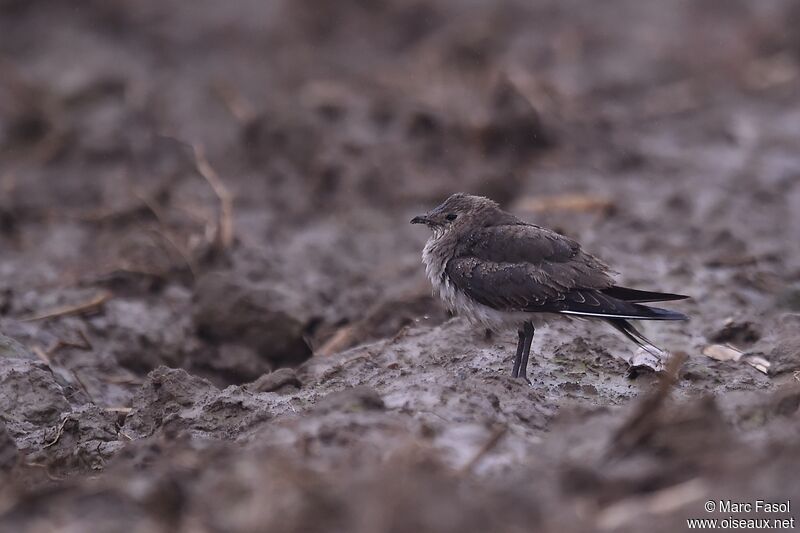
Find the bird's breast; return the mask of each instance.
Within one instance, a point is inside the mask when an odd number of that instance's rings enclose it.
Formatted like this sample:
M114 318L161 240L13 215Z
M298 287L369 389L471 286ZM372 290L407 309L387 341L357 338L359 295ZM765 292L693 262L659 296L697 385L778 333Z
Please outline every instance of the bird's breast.
M444 273L447 262L447 256L443 252L440 241L442 239L435 237L431 237L426 243L422 255L422 260L425 266L426 274L432 285L433 289L436 294L441 295L444 282Z
M526 321L534 321L539 325L542 317L529 313L497 310L477 302L452 282L446 272L447 263L452 254L452 249L439 237L435 236L428 240L423 250L422 259L426 269L426 274L430 281L435 294L439 296L449 310L466 318L471 322L493 330L502 330L510 328L518 328Z

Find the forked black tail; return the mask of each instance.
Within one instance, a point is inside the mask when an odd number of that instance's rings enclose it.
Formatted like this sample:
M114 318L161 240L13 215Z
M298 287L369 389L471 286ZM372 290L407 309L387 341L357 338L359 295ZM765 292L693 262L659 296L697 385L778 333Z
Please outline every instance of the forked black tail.
M656 346L639 331L627 320L618 318L609 318L605 320L626 337L651 354L660 358L663 355L664 351Z

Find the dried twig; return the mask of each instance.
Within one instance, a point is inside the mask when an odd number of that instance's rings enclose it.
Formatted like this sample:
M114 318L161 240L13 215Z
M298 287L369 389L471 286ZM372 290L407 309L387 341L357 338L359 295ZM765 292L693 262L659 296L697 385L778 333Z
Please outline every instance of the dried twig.
M616 206L610 198L598 196L579 194L565 194L558 195L523 198L518 205L521 210L533 213L539 213L559 211L586 212L599 212L605 214L613 212Z
M162 210L158 205L158 199L168 196L171 188L175 185L174 180L165 180L148 193L134 187L131 194L136 199L123 206L110 208L106 207L86 212L66 213L68 218L87 223L124 222L145 215L149 212L161 221Z
M626 525L637 522L642 523L647 515L662 514L668 513L694 502L705 498L708 491L706 484L699 479L695 478L686 482L664 488L648 494L630 497L614 503L601 511L596 518L596 522L601 530L616 530Z
M223 252L228 249L232 245L234 237L233 218L233 198L231 193L223 183L216 172L210 164L206 157L202 146L196 144L192 146L197 170L209 184L220 202L220 214L218 223L216 227L216 232L214 240L214 244L218 252Z
M81 337L81 342L67 341L59 339L50 347L45 352L48 358L63 348L72 348L84 351L90 351L94 348L83 331L79 329L79 334Z
M78 333L82 340L84 344L84 349L88 351L93 350L93 346L90 340L84 324L80 324L78 328Z
M53 440L43 446L43 448L48 448L56 444L60 439L64 431L65 425L70 418L67 415L62 421L57 431L57 433Z
M25 466L44 469L45 475L52 481L63 481L65 478L53 475L50 471L50 466L45 464L34 462L24 462Z
M235 119L241 124L247 124L256 118L256 113L252 105L233 86L222 80L219 80L212 84L212 90Z
M102 306L113 297L112 293L106 291L97 294L88 301L75 305L63 306L26 316L19 319L25 322L42 320L57 317L88 313L95 311Z
M47 352L38 346L33 346L31 349L38 358L45 363L48 367L52 365L52 362Z
M759 90L764 90L792 82L800 76L800 69L798 69L796 61L792 54L788 52L783 52L767 57L755 59L746 65L743 70L745 84L754 89Z
M337 330L332 337L327 340L319 349L315 351L315 355L328 356L332 355L350 347L352 345L352 341L358 332L356 326L351 324L343 327Z
M134 191L134 195L140 200L155 217L160 225L160 229L155 230L155 234L162 240L168 244L180 257L186 265L193 277L196 277L197 273L196 263L189 252L178 242L172 237L168 229L168 224L166 214L161 207L150 197L138 191Z
M154 232L159 238L165 242L179 255L191 274L193 278L197 278L197 268L195 260L187 250L170 236L169 232L168 232L165 227L161 230L155 230Z
M400 327L402 328L396 332L389 341L389 344L393 344L407 335L411 329L411 325L407 325Z
M80 377L76 370L72 369L71 372L76 381L92 403L96 403L92 395L83 381Z
M166 226L167 222L165 214L161 206L153 199L155 198L149 196L137 188L134 187L133 194L137 199L146 209L150 211L157 220L162 226Z
M613 438L614 445L610 451L624 454L647 438L656 423L658 413L678 379L678 372L687 358L686 352L678 352L669 359L656 389L639 403L634 412L616 432Z
M376 327L384 322L387 313L410 304L412 305L421 297L428 298L428 289L421 285L421 288L415 289L401 296L387 300L378 301L364 312L362 318L339 328L324 342L320 348L315 350L315 355L329 356L363 343L372 338ZM389 340L389 344L393 344L408 333L409 327L404 324Z
M470 472L485 456L495 448L502 438L507 432L507 426L501 426L494 431L486 442L477 452L460 470L462 474Z

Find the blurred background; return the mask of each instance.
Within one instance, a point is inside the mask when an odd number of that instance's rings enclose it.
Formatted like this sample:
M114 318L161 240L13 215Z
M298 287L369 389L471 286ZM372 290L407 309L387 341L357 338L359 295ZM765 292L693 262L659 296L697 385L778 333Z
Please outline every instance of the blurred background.
M390 0L192 1L111 0L75 2L0 0L0 477L0 524L13 530L194 531L573 531L684 527L685 518L707 517L702 501L722 497L712 486L746 497L800 498L800 487L787 466L796 452L800 327L800 5L791 0L561 1ZM694 316L690 324L647 326L649 336L672 351L687 354L673 400L644 401L659 383L655 375L628 382L623 376L631 347L598 326L563 324L537 334L533 349L540 356L533 390L505 376L516 336L487 336L448 314L432 296L419 257L428 234L407 221L458 191L489 196L519 216L571 236L616 268L624 285L693 295L680 309Z

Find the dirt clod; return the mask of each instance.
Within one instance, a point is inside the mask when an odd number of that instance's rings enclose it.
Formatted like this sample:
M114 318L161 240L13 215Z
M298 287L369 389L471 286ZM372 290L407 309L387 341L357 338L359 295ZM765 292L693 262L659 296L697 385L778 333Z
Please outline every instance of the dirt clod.
M56 423L61 415L70 409L62 387L58 385L51 371L41 362L24 359L1 358L0 363L0 386L7 393L0 397L0 410L11 434L24 435L34 428Z
M274 368L297 365L310 358L311 352L304 338L302 323L281 309L282 298L278 292L269 289L244 285L223 274L211 274L198 281L195 291L193 319L199 335L214 342L240 344L253 350L256 355ZM236 356L246 361L253 358L238 352ZM243 380L252 379L252 373L244 371ZM266 369L256 369L258 376Z
M9 471L11 469L18 463L18 452L15 441L7 431L4 423L0 420L0 473Z

